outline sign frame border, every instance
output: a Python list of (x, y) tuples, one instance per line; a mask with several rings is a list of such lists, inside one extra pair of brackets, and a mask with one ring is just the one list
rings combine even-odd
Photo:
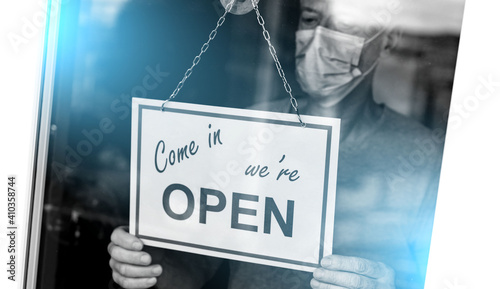
[[(142, 121), (142, 114), (143, 110), (161, 110), (164, 112), (184, 114), (235, 120), (265, 123), (297, 127), (301, 126), (300, 122), (295, 121), (253, 116), (231, 114), (224, 112), (199, 111), (194, 109), (176, 108), (165, 106), (140, 103), (136, 103), (137, 105), (131, 110), (137, 110), (137, 128), (131, 132), (137, 134), (137, 143), (135, 155), (136, 161), (135, 211), (133, 215), (131, 213), (130, 222), (134, 221), (134, 234), (141, 239), (156, 242), (169, 244), (186, 248), (191, 248), (206, 251), (210, 251), (230, 255), (258, 259), (314, 269), (321, 267), (320, 262), (324, 253), (325, 244), (326, 218), (330, 180), (332, 136), (333, 132), (333, 126), (311, 123), (307, 123), (307, 128), (312, 129), (326, 130), (327, 136), (323, 190), (321, 224), (317, 263), (306, 262), (245, 252), (208, 246), (185, 242), (154, 237), (140, 234), (139, 230), (140, 195), (141, 173), (141, 153)], [(201, 106), (195, 104), (181, 103), (176, 102), (176, 104), (186, 105)], [(217, 107), (224, 109), (239, 110), (234, 108)], [(268, 113), (273, 113), (275, 112), (262, 111)], [(136, 99), (142, 101), (147, 99)], [(207, 107), (215, 108), (212, 105)], [(333, 197), (336, 198), (336, 191)], [(134, 151), (131, 156), (134, 157)]]

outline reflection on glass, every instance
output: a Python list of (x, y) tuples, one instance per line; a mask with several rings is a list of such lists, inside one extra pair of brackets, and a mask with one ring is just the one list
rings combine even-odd
[[(218, 1), (172, 0), (75, 0), (62, 2), (62, 7), (50, 144), (38, 278), (38, 288), (114, 288), (108, 263), (109, 256), (106, 250), (112, 229), (128, 222), (130, 146), (130, 102), (132, 97), (166, 99), (172, 92), (213, 28), (223, 9)], [(374, 79), (374, 97), (399, 113), (415, 120), (434, 130), (445, 129), (452, 87), (464, 1), (457, 0), (437, 1), (412, 1), (408, 0), (376, 1), (335, 1), (329, 8), (340, 14), (332, 20), (336, 29), (346, 31), (345, 25), (365, 18), (364, 24), (378, 29), (387, 25), (402, 32), (399, 41), (392, 51), (380, 59)], [(230, 15), (177, 98), (177, 101), (242, 108), (287, 97), (254, 14), (239, 16)], [(312, 26), (315, 16), (313, 12), (301, 13), (300, 5), (319, 1), (276, 1), (260, 1), (259, 5), (285, 73), (300, 104), (307, 104), (307, 97), (295, 79), (295, 32), (304, 16)], [(363, 181), (363, 187), (354, 189), (358, 193), (383, 185), (376, 174)], [(394, 222), (392, 215), (381, 212), (373, 222)], [(356, 223), (345, 222), (346, 230), (356, 230)], [(217, 277), (225, 282), (224, 271), (229, 269), (227, 263)], [(359, 197), (366, 202), (378, 202), (367, 195)]]

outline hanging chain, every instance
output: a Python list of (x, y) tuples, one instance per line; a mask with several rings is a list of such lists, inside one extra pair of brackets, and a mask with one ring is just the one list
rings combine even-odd
[[(290, 102), (297, 115), (299, 121), (302, 127), (307, 126), (302, 120), (299, 111), (297, 99), (292, 94), (292, 90), (287, 80), (284, 72), (280, 63), (275, 49), (271, 42), (269, 33), (265, 26), (265, 22), (259, 11), (256, 0), (251, 0), (254, 9), (256, 13), (258, 22), (261, 26), (263, 30), (263, 35), (268, 44), (271, 55), (274, 61), (279, 75), (283, 82), (285, 91), (290, 95)], [(191, 75), (195, 66), (197, 66), (201, 59), (201, 57), (208, 49), (212, 40), (216, 37), (218, 29), (222, 26), (228, 13), (232, 8), (236, 0), (232, 0), (225, 8), (225, 11), (218, 21), (216, 26), (209, 35), (209, 39), (203, 45), (198, 55), (193, 59), (192, 66), (188, 68), (183, 77), (168, 99), (163, 102), (161, 110), (163, 110), (166, 103), (171, 100), (174, 99), (183, 87), (185, 82)]]
[(263, 35), (268, 44), (269, 50), (272, 57), (275, 63), (276, 68), (280, 77), (282, 79), (285, 91), (289, 94), (290, 98), (290, 102), (297, 115), (299, 121), (302, 127), (306, 127), (306, 123), (303, 122), (299, 111), (297, 99), (293, 96), (291, 88), (287, 80), (283, 69), (279, 60), (275, 49), (270, 40), (270, 35), (268, 31), (265, 27), (265, 23), (264, 19), (261, 15), (256, 0), (252, 0), (253, 7), (256, 13), (258, 22), (261, 26), (263, 30)]
[(175, 98), (180, 91), (183, 87), (185, 82), (191, 75), (195, 66), (197, 66), (201, 59), (201, 57), (208, 49), (212, 40), (216, 37), (218, 30), (223, 24), (229, 11), (231, 10), (236, 0), (232, 0), (232, 1), (228, 3), (223, 14), (219, 19), (216, 26), (209, 35), (209, 39), (203, 45), (201, 49), (199, 54), (193, 59), (192, 66), (188, 68), (184, 75), (182, 79), (177, 86), (168, 99), (163, 102), (162, 106), (162, 110), (164, 109), (164, 105), (169, 101)]

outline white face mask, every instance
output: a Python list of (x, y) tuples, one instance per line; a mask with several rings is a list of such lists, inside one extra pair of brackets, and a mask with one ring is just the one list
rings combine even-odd
[(363, 38), (335, 31), (319, 26), (313, 30), (300, 30), (296, 32), (296, 72), (298, 76), (298, 81), (304, 91), (313, 97), (320, 98), (325, 100), (324, 105), (329, 107), (335, 105), (347, 96), (364, 78), (369, 73), (373, 70), (378, 62), (378, 60), (364, 73), (358, 69), (361, 53), (364, 45), (366, 45), (382, 34), (383, 30), (379, 32), (367, 41)]

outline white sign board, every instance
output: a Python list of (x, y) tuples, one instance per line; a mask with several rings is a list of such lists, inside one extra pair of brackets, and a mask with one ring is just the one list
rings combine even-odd
[(130, 232), (138, 236), (148, 245), (237, 260), (312, 272), (318, 266), (321, 258), (332, 253), (337, 165), (340, 123), (338, 119), (303, 116), (306, 127), (301, 127), (296, 115), (168, 102), (162, 111), (162, 101), (140, 99), (134, 98), (132, 109)]

